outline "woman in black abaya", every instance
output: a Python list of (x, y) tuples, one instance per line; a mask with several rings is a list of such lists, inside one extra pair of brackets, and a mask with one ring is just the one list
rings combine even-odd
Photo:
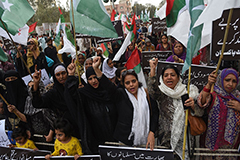
[[(7, 92), (5, 96), (8, 103), (15, 106), (19, 111), (23, 113), (25, 105), (25, 102), (28, 95), (27, 87), (24, 82), (21, 78), (17, 71), (13, 70), (9, 70), (11, 71), (7, 71), (4, 76), (4, 80)], [(4, 110), (6, 117), (6, 123), (8, 127), (10, 130), (15, 128), (14, 127), (20, 122), (20, 120), (14, 113), (10, 113), (6, 105), (4, 105)]]
[(66, 89), (65, 96), (69, 96), (67, 104), (68, 104), (69, 110), (72, 110), (72, 115), (75, 119), (79, 114), (82, 118), (82, 124), (78, 123), (79, 129), (85, 131), (84, 135), (88, 143), (88, 145), (92, 153), (97, 153), (99, 144), (103, 144), (107, 141), (114, 141), (113, 136), (113, 132), (115, 128), (116, 122), (116, 109), (114, 104), (111, 100), (108, 94), (101, 86), (92, 67), (89, 67), (86, 72), (87, 84), (82, 88), (77, 89), (78, 87), (78, 79), (73, 76), (76, 68), (75, 64), (71, 63), (68, 67), (69, 76), (67, 81), (65, 85)]

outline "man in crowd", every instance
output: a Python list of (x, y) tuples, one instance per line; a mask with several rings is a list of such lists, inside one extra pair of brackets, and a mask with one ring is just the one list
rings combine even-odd
[(46, 42), (48, 46), (48, 48), (47, 46), (44, 50), (45, 55), (50, 58), (54, 61), (54, 64), (59, 63), (60, 63), (59, 59), (58, 59), (56, 47), (54, 47), (52, 41), (51, 37), (48, 37), (46, 41)]

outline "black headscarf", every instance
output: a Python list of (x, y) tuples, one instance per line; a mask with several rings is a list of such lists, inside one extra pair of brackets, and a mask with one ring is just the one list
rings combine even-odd
[[(60, 82), (56, 79), (55, 74), (53, 74), (54, 85), (53, 86), (53, 90), (59, 94), (54, 96), (56, 97), (53, 97), (53, 101), (57, 101), (54, 103), (59, 106), (58, 107), (63, 109), (63, 110), (67, 109), (66, 103), (64, 99), (64, 85), (60, 83), (58, 83)], [(63, 64), (59, 63), (57, 65), (56, 63), (53, 67), (52, 73), (54, 73), (54, 71), (59, 65), (63, 66), (66, 70), (67, 73), (67, 70), (65, 66)], [(62, 108), (63, 107), (65, 108)]]
[[(79, 89), (79, 92), (84, 95), (98, 102), (103, 102), (110, 101), (110, 97), (105, 89), (101, 87), (101, 84), (99, 84), (98, 88), (93, 88), (88, 82), (87, 85), (82, 88)], [(86, 75), (87, 79), (92, 75), (96, 75), (95, 71), (94, 71), (93, 67), (89, 67), (86, 72)]]
[[(28, 95), (28, 92), (27, 87), (17, 71), (13, 70), (9, 70), (11, 71), (7, 71), (4, 76), (4, 82), (6, 86), (7, 93), (6, 95), (6, 99), (8, 103), (14, 105), (19, 111), (23, 113), (24, 112), (25, 102)], [(17, 77), (17, 79), (13, 81), (5, 81), (6, 78), (12, 76)], [(9, 115), (6, 115), (14, 118), (13, 115), (15, 114), (11, 114), (8, 110), (4, 112)]]

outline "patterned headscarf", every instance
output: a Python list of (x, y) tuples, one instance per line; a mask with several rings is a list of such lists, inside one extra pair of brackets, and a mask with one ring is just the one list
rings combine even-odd
[[(34, 65), (33, 62), (33, 51), (32, 51), (28, 49), (27, 52), (27, 64), (28, 68), (32, 67)], [(37, 58), (40, 54), (39, 48), (38, 44), (38, 41), (34, 38), (33, 38), (29, 41), (32, 41), (36, 47), (36, 50), (34, 51), (37, 55)]]
[(224, 145), (234, 144), (233, 143), (233, 142), (237, 133), (236, 129), (240, 127), (240, 112), (233, 109), (227, 107), (227, 102), (230, 100), (236, 100), (240, 103), (240, 95), (236, 88), (230, 93), (226, 92), (223, 86), (223, 82), (225, 77), (230, 74), (232, 74), (236, 77), (237, 81), (237, 83), (239, 82), (238, 77), (238, 72), (231, 68), (227, 68), (229, 69), (225, 69), (218, 75), (217, 80), (217, 82), (215, 83), (213, 95), (213, 105), (209, 113), (208, 125), (208, 129), (206, 137), (206, 146), (211, 149), (215, 150)]

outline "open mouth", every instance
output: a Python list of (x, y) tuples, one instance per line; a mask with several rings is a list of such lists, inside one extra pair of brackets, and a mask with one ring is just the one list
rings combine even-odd
[(130, 88), (130, 91), (133, 92), (135, 91), (135, 88)]
[(173, 81), (167, 81), (168, 86), (169, 85), (172, 85), (173, 83)]

